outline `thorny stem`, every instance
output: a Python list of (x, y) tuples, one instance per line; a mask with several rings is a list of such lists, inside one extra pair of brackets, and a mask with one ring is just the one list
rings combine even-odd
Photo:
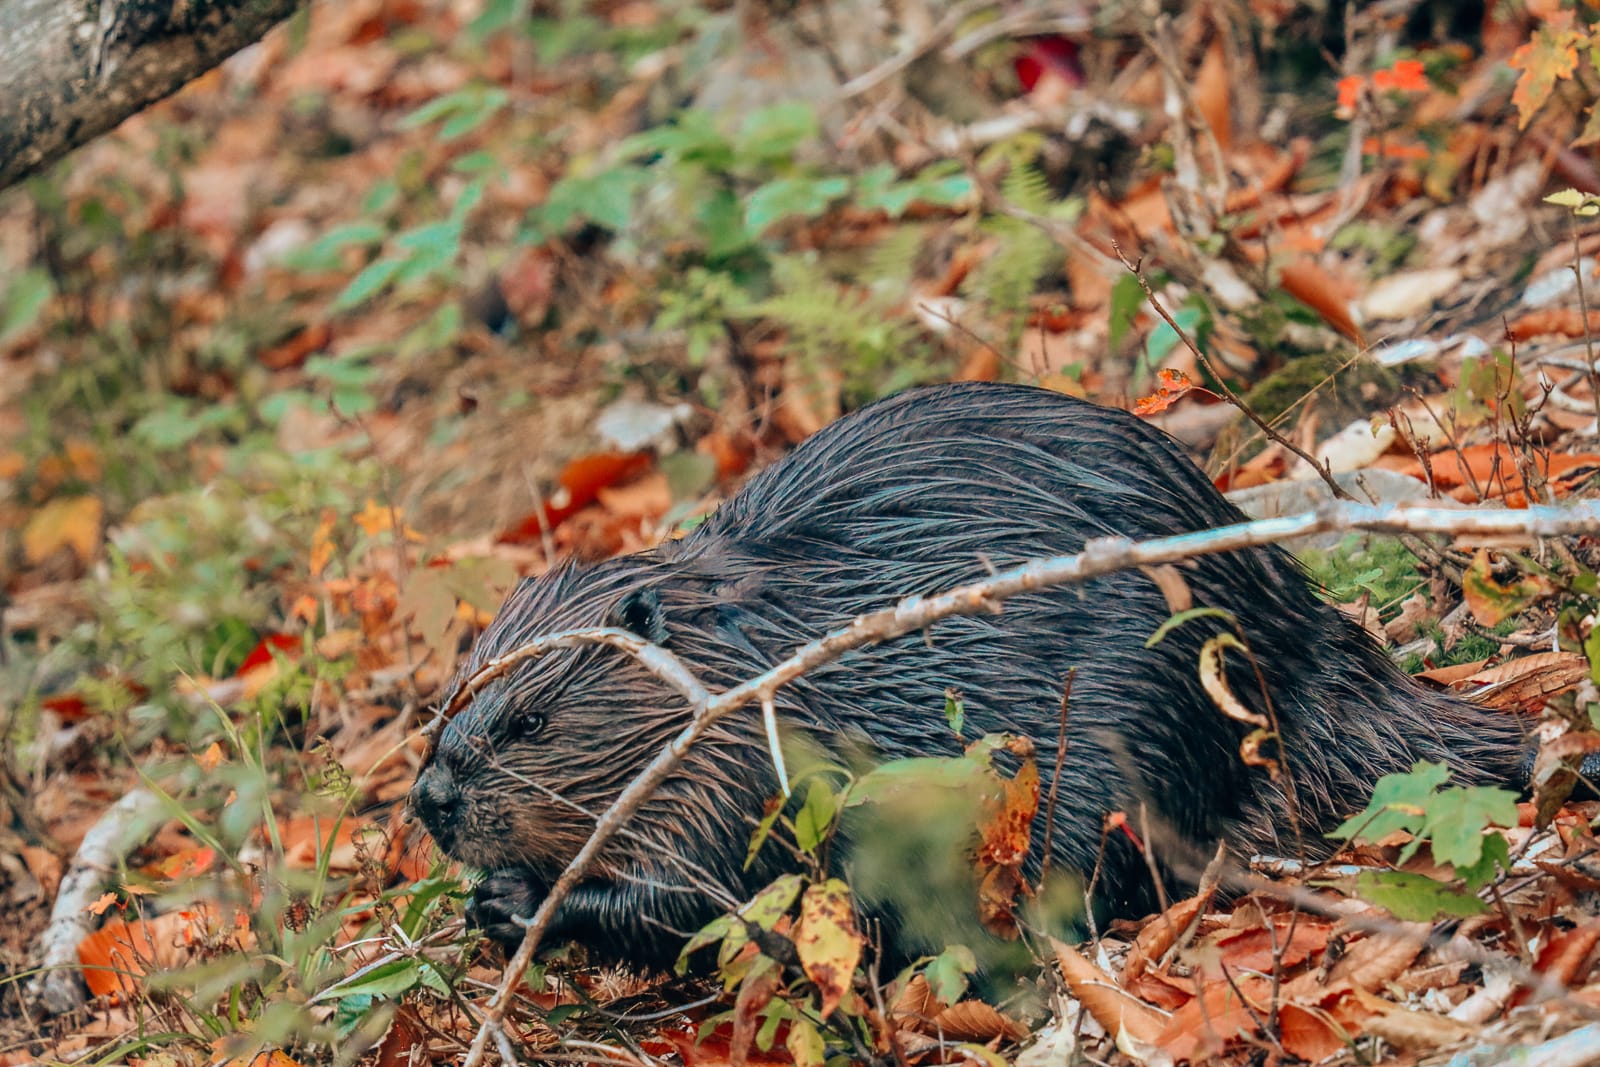
[(606, 628), (547, 635), (492, 661), (465, 683), (429, 730), (435, 738), (447, 717), (513, 665), (557, 649), (599, 643), (620, 649), (687, 700), (691, 722), (646, 766), (599, 819), (589, 839), (550, 890), (528, 925), (524, 940), (507, 965), (503, 982), (490, 1003), (463, 1067), (480, 1067), (489, 1043), (504, 1041), (504, 1019), (513, 995), (560, 906), (607, 842), (686, 758), (691, 748), (714, 724), (753, 701), (770, 701), (779, 688), (852, 650), (919, 631), (952, 616), (998, 612), (1003, 600), (1040, 589), (1079, 583), (1108, 573), (1282, 541), (1328, 531), (1443, 533), (1481, 537), (1543, 537), (1589, 532), (1600, 526), (1600, 501), (1586, 501), (1561, 507), (1467, 511), (1328, 501), (1311, 512), (1138, 542), (1120, 536), (1090, 540), (1081, 553), (1038, 560), (932, 596), (911, 596), (887, 609), (859, 616), (849, 625), (806, 644), (764, 673), (713, 696), (679, 657), (626, 631)]

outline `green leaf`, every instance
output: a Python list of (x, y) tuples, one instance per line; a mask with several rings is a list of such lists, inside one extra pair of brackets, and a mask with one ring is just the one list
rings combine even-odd
[(966, 991), (968, 984), (967, 976), (976, 972), (977, 964), (974, 953), (966, 945), (950, 945), (939, 955), (929, 962), (924, 972), (931, 991), (937, 999), (947, 1004), (955, 1004)]
[(1476, 891), (1489, 883), (1500, 870), (1509, 868), (1511, 863), (1509, 845), (1504, 835), (1499, 833), (1491, 833), (1482, 836), (1481, 857), (1475, 865), (1455, 865), (1455, 873), (1471, 890)]
[[(1146, 346), (1146, 358), (1150, 365), (1160, 364), (1181, 342), (1180, 335), (1163, 319), (1150, 334)], [(1187, 302), (1172, 313), (1172, 318), (1187, 336), (1199, 343), (1198, 335), (1203, 325), (1210, 321), (1209, 311), (1203, 307)]]
[(961, 736), (964, 725), (965, 706), (961, 694), (953, 689), (946, 689), (945, 716), (948, 724), (957, 737)]
[(746, 871), (751, 867), (762, 846), (764, 845), (783, 810), (783, 799), (781, 796), (769, 802), (763, 818), (759, 821), (751, 837), (743, 867)]
[(820, 178), (778, 178), (756, 189), (746, 200), (745, 223), (747, 232), (753, 236), (759, 235), (775, 222), (796, 215), (808, 218), (822, 214), (832, 202), (844, 196), (849, 191), (849, 179), (842, 177)]
[(1474, 895), (1418, 874), (1390, 871), (1363, 871), (1355, 877), (1355, 892), (1360, 898), (1385, 909), (1402, 921), (1429, 922), (1445, 916), (1468, 917), (1486, 912), (1489, 907)]
[(1231, 623), (1235, 617), (1224, 609), (1209, 607), (1196, 607), (1174, 614), (1164, 621), (1146, 642), (1145, 647), (1149, 649), (1154, 648), (1162, 642), (1169, 633), (1189, 622), (1199, 618), (1213, 617), (1222, 619)]
[(309, 245), (294, 250), (286, 255), (284, 262), (295, 269), (306, 271), (326, 271), (339, 269), (343, 263), (343, 250), (353, 246), (370, 247), (382, 243), (388, 232), (384, 226), (370, 220), (359, 220), (334, 227)]
[(991, 791), (995, 784), (987, 761), (969, 756), (957, 757), (918, 757), (887, 762), (860, 777), (849, 790), (846, 807), (867, 803), (877, 803), (917, 794), (928, 789), (954, 790), (966, 794)]
[(1439, 787), (1448, 779), (1450, 771), (1445, 765), (1419, 761), (1410, 772), (1385, 775), (1376, 784), (1371, 801), (1363, 812), (1349, 819), (1328, 835), (1332, 839), (1377, 841), (1397, 831), (1416, 833), (1423, 823), (1426, 807)]
[(1490, 827), (1510, 827), (1518, 825), (1517, 794), (1501, 788), (1485, 786), (1454, 788), (1428, 802), (1428, 815), (1421, 832), (1431, 841), (1433, 857), (1438, 861), (1460, 868), (1471, 868), (1480, 863), (1487, 838), (1483, 832)]
[(1573, 188), (1567, 188), (1548, 195), (1543, 198), (1544, 202), (1575, 209), (1585, 203), (1589, 199), (1588, 195)]
[(675, 973), (682, 975), (686, 973), (690, 956), (699, 949), (723, 941), (735, 927), (733, 916), (723, 915), (714, 919), (692, 936), (681, 951), (674, 965)]
[(838, 798), (830, 783), (820, 777), (813, 777), (809, 784), (805, 800), (795, 819), (796, 842), (802, 851), (810, 854), (826, 839), (838, 808)]
[(359, 305), (386, 288), (406, 263), (405, 259), (395, 256), (386, 256), (373, 261), (354, 278), (332, 304), (333, 310), (346, 310)]
[(424, 257), (428, 257), (430, 261), (453, 260), (459, 251), (462, 232), (462, 226), (455, 221), (447, 220), (422, 225), (395, 235), (395, 245)]
[(811, 105), (798, 102), (785, 102), (762, 108), (748, 117), (736, 140), (735, 152), (740, 161), (770, 164), (789, 160), (801, 143), (817, 138), (819, 130), (815, 113)]
[(639, 167), (621, 166), (583, 178), (565, 177), (553, 186), (543, 206), (536, 214), (548, 229), (559, 232), (567, 228), (580, 219), (586, 219), (613, 231), (623, 230), (631, 218), (635, 195), (648, 179), (648, 172)]
[(337, 988), (336, 995), (340, 998), (363, 995), (377, 997), (393, 997), (415, 988), (423, 980), (415, 960), (403, 959), (379, 965), (360, 977)]
[(28, 268), (16, 275), (6, 289), (0, 304), (0, 345), (32, 327), (39, 320), (55, 291), (50, 274), (42, 268)]
[(449, 141), (465, 135), (489, 120), (506, 104), (509, 95), (502, 89), (496, 87), (480, 90), (472, 104), (459, 110), (441, 127), (438, 135), (441, 141)]
[(798, 874), (788, 874), (780, 877), (759, 892), (742, 908), (740, 913), (744, 919), (770, 931), (790, 909), (804, 887), (804, 878)]
[(826, 1061), (826, 1046), (822, 1036), (813, 1023), (803, 1015), (795, 1013), (785, 1040), (785, 1046), (796, 1067), (822, 1067)]
[(753, 244), (753, 238), (746, 229), (741, 204), (731, 189), (717, 187), (707, 191), (696, 207), (695, 216), (706, 242), (706, 255), (713, 258), (725, 258), (741, 251)]

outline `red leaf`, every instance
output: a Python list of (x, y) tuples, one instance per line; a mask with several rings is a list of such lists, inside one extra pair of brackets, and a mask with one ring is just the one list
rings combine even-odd
[(280, 633), (273, 633), (263, 636), (239, 667), (235, 675), (242, 676), (256, 668), (270, 664), (273, 660), (272, 652), (275, 650), (292, 655), (301, 648), (302, 642), (300, 636)]

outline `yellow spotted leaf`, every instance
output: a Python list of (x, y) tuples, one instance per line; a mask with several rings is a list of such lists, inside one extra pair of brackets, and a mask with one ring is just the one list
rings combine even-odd
[(801, 914), (794, 941), (804, 971), (816, 986), (821, 997), (821, 1017), (827, 1019), (850, 989), (854, 973), (860, 959), (864, 941), (855, 928), (852, 902), (848, 886), (840, 879), (830, 879), (806, 889), (801, 902)]

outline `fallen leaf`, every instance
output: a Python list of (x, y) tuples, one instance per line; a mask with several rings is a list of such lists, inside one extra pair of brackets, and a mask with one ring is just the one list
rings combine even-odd
[(21, 535), (25, 558), (31, 564), (40, 564), (63, 548), (69, 549), (80, 564), (86, 565), (94, 559), (98, 548), (103, 510), (100, 500), (90, 495), (55, 499), (42, 506), (29, 520)]

